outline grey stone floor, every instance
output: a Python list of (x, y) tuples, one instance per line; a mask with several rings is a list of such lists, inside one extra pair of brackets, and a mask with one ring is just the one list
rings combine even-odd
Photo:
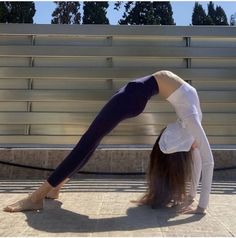
[(69, 236), (97, 237), (102, 236), (110, 237), (117, 236), (137, 237), (148, 236), (164, 237), (169, 236), (201, 236), (214, 237), (218, 236), (225, 237), (232, 237), (236, 236), (236, 181), (214, 181), (207, 215), (176, 215), (174, 209), (164, 209), (154, 210), (145, 206), (140, 207), (129, 201), (139, 198), (145, 190), (146, 187), (145, 178), (136, 176), (117, 177), (105, 176), (86, 176), (84, 175), (69, 182), (63, 189), (59, 200), (45, 200), (45, 210), (38, 212), (12, 213), (8, 213), (1, 211), (4, 206), (17, 200), (37, 188), (42, 181), (36, 180), (0, 180), (0, 236), (48, 236), (52, 237)]

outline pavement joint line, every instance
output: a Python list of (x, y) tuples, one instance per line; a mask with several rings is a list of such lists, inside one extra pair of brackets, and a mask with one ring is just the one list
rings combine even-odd
[(230, 235), (231, 237), (235, 237), (235, 236), (228, 227), (215, 216), (213, 215), (212, 214), (210, 211), (208, 211), (209, 215), (214, 218), (218, 223), (219, 221), (219, 225), (220, 223), (224, 228)]

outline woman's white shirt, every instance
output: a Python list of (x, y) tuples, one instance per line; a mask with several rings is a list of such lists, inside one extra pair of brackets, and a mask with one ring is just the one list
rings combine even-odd
[[(192, 150), (192, 155), (194, 163), (193, 175), (193, 179), (190, 191), (190, 195), (196, 195), (196, 192), (200, 177), (201, 172), (202, 170), (202, 183), (199, 203), (199, 207), (206, 208), (209, 202), (209, 196), (211, 189), (214, 165), (214, 161), (211, 149), (207, 138), (203, 128), (201, 124), (202, 118), (202, 114), (200, 106), (200, 103), (196, 89), (187, 83), (185, 83), (172, 93), (167, 99), (171, 103), (175, 110), (178, 117), (177, 122), (168, 125), (160, 139), (159, 143), (160, 147), (164, 153), (171, 153), (179, 151), (189, 151), (194, 140), (195, 140), (197, 144), (197, 149)], [(175, 135), (178, 135), (175, 137), (183, 139), (174, 139)], [(196, 160), (202, 160), (200, 162)]]

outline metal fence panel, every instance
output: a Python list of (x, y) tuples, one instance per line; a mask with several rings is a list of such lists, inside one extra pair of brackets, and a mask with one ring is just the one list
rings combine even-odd
[[(203, 124), (211, 144), (223, 147), (236, 144), (236, 27), (198, 26), (181, 27), (175, 26), (119, 26), (97, 25), (53, 25), (19, 24), (0, 24), (0, 141), (2, 146), (15, 146), (23, 144), (36, 144), (42, 146), (75, 144), (86, 130), (99, 111), (116, 90), (132, 79), (153, 73), (163, 69), (172, 71), (186, 80), (190, 80), (192, 84), (198, 90), (203, 112)], [(169, 122), (175, 120), (176, 116), (171, 106), (158, 96), (154, 96), (148, 103), (143, 113), (137, 117), (123, 121), (107, 136), (102, 140), (102, 144), (115, 145), (126, 144), (130, 145), (137, 144), (148, 145), (153, 144), (161, 130)]]

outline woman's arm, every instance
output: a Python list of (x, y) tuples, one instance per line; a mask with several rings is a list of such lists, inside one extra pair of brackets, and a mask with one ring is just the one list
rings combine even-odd
[(199, 207), (205, 209), (206, 209), (207, 206), (209, 201), (209, 195), (211, 190), (211, 186), (213, 174), (214, 162), (213, 157), (209, 143), (203, 128), (202, 127), (199, 117), (195, 114), (192, 115), (184, 119), (184, 123), (186, 128), (189, 132), (195, 139), (200, 152), (199, 155), (201, 159), (202, 163), (202, 184), (199, 203)]
[(202, 162), (199, 149), (196, 147), (191, 149), (192, 165), (192, 175), (190, 187), (189, 194), (192, 199), (194, 199), (196, 196), (197, 192), (197, 188), (199, 183), (202, 167)]

